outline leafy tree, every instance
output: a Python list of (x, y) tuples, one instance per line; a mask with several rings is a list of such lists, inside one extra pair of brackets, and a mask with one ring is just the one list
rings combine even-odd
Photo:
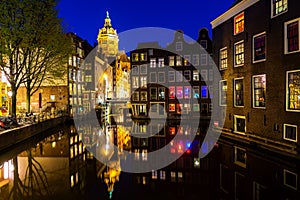
[(66, 63), (68, 58), (71, 53), (71, 42), (64, 32), (61, 24), (62, 20), (58, 17), (58, 13), (56, 8), (57, 0), (1, 0), (0, 5), (0, 70), (4, 72), (10, 84), (12, 92), (12, 115), (16, 116), (16, 102), (17, 90), (23, 83), (26, 88), (27, 92), (27, 110), (30, 111), (30, 96), (34, 94), (39, 88), (44, 80), (53, 80), (64, 76), (66, 72)]

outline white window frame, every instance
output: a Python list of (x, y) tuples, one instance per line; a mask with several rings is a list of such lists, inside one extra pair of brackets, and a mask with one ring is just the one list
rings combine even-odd
[[(152, 83), (157, 83), (157, 76), (156, 72), (150, 72), (150, 78), (149, 82)], [(154, 79), (156, 80), (152, 80), (152, 77), (154, 73)]]
[(193, 54), (192, 57), (192, 65), (195, 66), (199, 66), (199, 54)]
[(296, 70), (288, 71), (286, 73), (286, 111), (295, 112), (300, 112), (300, 109), (296, 110), (298, 109), (289, 109), (289, 73), (298, 72), (300, 73), (300, 69)]
[[(244, 88), (244, 77), (239, 77), (241, 78), (234, 78), (233, 85), (234, 89), (233, 87), (234, 99), (234, 107), (244, 107), (245, 103), (245, 99)], [(236, 80), (241, 80), (242, 78), (243, 82), (243, 105), (242, 106), (238, 105), (236, 105)]]
[[(246, 149), (235, 146), (234, 147), (234, 163), (242, 167), (246, 168), (247, 160), (247, 153)], [(245, 163), (241, 162), (237, 160), (237, 151), (240, 150), (245, 151), (246, 158), (245, 159)]]
[[(283, 127), (283, 138), (286, 140), (294, 142), (297, 142), (298, 136), (298, 129), (297, 125), (288, 124), (284, 124)], [(286, 137), (286, 127), (288, 126), (296, 128), (296, 139), (294, 140)]]
[[(252, 62), (255, 63), (266, 61), (267, 55), (267, 39), (266, 32), (262, 32), (262, 33), (257, 34), (252, 37)], [(254, 40), (255, 42), (255, 38), (262, 36), (265, 35), (265, 58), (263, 59), (257, 60), (253, 59), (255, 58), (254, 54), (255, 56), (255, 50), (254, 48), (255, 44)]]
[(150, 68), (156, 68), (156, 58), (151, 58), (150, 61)]
[[(165, 81), (165, 72), (158, 72), (158, 78), (157, 76), (158, 82), (159, 83), (164, 83)], [(159, 76), (160, 78), (160, 74), (163, 74), (163, 80), (160, 80)]]
[(252, 78), (252, 104), (253, 108), (266, 109), (266, 103), (265, 101), (265, 106), (256, 106), (255, 103), (255, 99), (256, 101), (255, 96), (255, 82), (254, 80), (255, 78), (265, 76), (265, 86), (264, 91), (265, 89), (264, 93), (265, 91), (265, 97), (266, 95), (266, 74), (263, 74), (259, 75), (253, 75)]
[[(239, 67), (244, 65), (245, 59), (245, 45), (244, 40), (242, 40), (240, 41), (235, 43), (234, 46), (234, 60), (233, 58), (234, 62), (234, 67)], [(243, 49), (242, 53), (239, 54), (243, 54), (243, 60), (241, 64), (237, 64), (236, 61), (236, 54), (237, 56), (236, 47), (237, 45), (241, 45), (239, 44), (243, 44)]]
[[(171, 82), (175, 82), (176, 78), (176, 74), (175, 71), (168, 71), (168, 81)], [(174, 79), (170, 79), (170, 74), (173, 74)]]
[[(219, 106), (226, 106), (227, 104), (227, 88), (228, 90), (227, 80), (220, 80), (219, 83)], [(223, 88), (220, 88), (225, 85), (221, 83), (226, 82), (226, 103), (224, 104), (220, 103), (222, 102), (222, 98), (221, 100)]]
[[(277, 17), (278, 16), (282, 14), (287, 12), (288, 10), (288, 4), (289, 6), (288, 0), (286, 0), (287, 2), (287, 6), (286, 10), (281, 12), (277, 14), (274, 14), (274, 9), (276, 9), (276, 6), (274, 4), (274, 0), (271, 0), (271, 18)], [(283, 1), (285, 0), (281, 0)]]
[[(300, 52), (300, 17), (286, 22), (284, 24), (284, 53), (287, 54), (297, 53)], [(295, 22), (298, 21), (298, 50), (290, 52), (288, 52), (288, 46), (287, 31), (287, 25), (291, 23)]]
[[(285, 168), (283, 172), (284, 178), (284, 185), (295, 190), (297, 190), (298, 186), (298, 177), (297, 173), (292, 172), (286, 169)], [(295, 175), (296, 179), (296, 186), (295, 187), (290, 185), (286, 183), (286, 173), (289, 173)]]
[[(238, 115), (234, 115), (234, 133), (242, 134), (245, 135), (246, 134), (247, 126), (246, 121), (246, 117), (244, 116)], [(240, 118), (238, 119), (244, 119), (245, 121), (245, 132), (243, 132), (237, 131), (237, 128), (236, 119)]]
[(143, 75), (147, 74), (147, 65), (143, 64), (144, 65), (140, 65), (140, 74), (142, 75), (143, 73)]
[(176, 42), (175, 47), (176, 45), (176, 51), (182, 51), (183, 49), (183, 44), (180, 40), (180, 42)]
[[(245, 16), (244, 12), (242, 12), (238, 14), (234, 17), (234, 32), (233, 30), (235, 36), (236, 35), (237, 35), (245, 31)], [(236, 22), (237, 18), (241, 17), (243, 14), (243, 30), (238, 32), (236, 32), (236, 25), (237, 23)]]

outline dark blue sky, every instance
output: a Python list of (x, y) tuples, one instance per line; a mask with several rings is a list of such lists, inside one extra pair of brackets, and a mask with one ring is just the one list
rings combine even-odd
[(118, 34), (131, 29), (145, 27), (160, 27), (175, 30), (179, 29), (183, 30), (186, 35), (196, 40), (198, 36), (198, 31), (204, 27), (208, 28), (211, 35), (211, 27), (210, 22), (224, 12), (230, 7), (234, 0), (188, 0), (182, 1), (160, 0), (139, 0), (141, 1), (131, 0), (124, 1), (116, 0), (61, 0), (58, 6), (59, 12), (59, 17), (61, 17), (67, 25), (67, 30), (75, 33), (82, 38), (88, 40), (92, 46), (96, 40), (99, 28), (103, 27), (106, 12), (108, 9), (113, 27), (117, 30)]

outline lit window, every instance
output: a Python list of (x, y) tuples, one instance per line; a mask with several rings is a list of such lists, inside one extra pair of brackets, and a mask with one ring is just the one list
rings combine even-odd
[(152, 171), (152, 179), (157, 179), (157, 171), (153, 170)]
[(285, 140), (289, 140), (295, 142), (297, 142), (297, 127), (296, 125), (284, 124), (284, 132), (283, 130), (284, 134), (284, 138)]
[(164, 67), (164, 58), (159, 58), (158, 61), (158, 67)]
[(92, 76), (90, 75), (86, 75), (85, 78), (85, 82), (92, 82)]
[(287, 86), (286, 102), (287, 110), (290, 111), (295, 111), (299, 112), (300, 110), (300, 70), (296, 70), (294, 71), (288, 71), (287, 74), (287, 79), (286, 88)]
[(265, 61), (266, 59), (266, 34), (265, 32), (254, 36), (253, 37), (253, 62)]
[(235, 35), (244, 31), (244, 12), (241, 13), (234, 18), (234, 35)]
[(225, 47), (221, 49), (220, 52), (220, 57), (219, 55), (220, 59), (220, 67), (221, 71), (223, 69), (227, 69), (227, 47)]
[(178, 99), (182, 99), (183, 97), (183, 87), (181, 86), (177, 86), (176, 89), (176, 96)]
[(241, 41), (235, 44), (234, 45), (234, 66), (236, 67), (240, 66), (244, 64), (244, 41)]
[(140, 79), (140, 84), (142, 88), (146, 88), (147, 86), (147, 77), (145, 76), (141, 76)]
[(236, 147), (236, 146), (234, 147), (235, 151), (235, 164), (239, 165), (243, 167), (246, 167), (246, 150), (242, 148)]
[[(175, 110), (175, 104), (169, 104), (169, 110), (170, 112), (174, 112)], [(171, 128), (170, 129), (171, 131)], [(174, 132), (175, 132), (175, 131), (174, 130)]]
[(171, 171), (171, 182), (176, 182), (176, 172)]
[(189, 86), (184, 86), (184, 98), (186, 99), (190, 99), (191, 97), (191, 87)]
[(176, 106), (177, 114), (181, 114), (181, 112), (182, 104), (176, 104)]
[(299, 39), (300, 41), (299, 32), (299, 24), (300, 18), (298, 18), (296, 19), (285, 23), (285, 52), (286, 54), (289, 53), (299, 52), (300, 51), (299, 46)]
[(132, 100), (135, 101), (139, 101), (139, 92), (137, 91), (136, 90), (133, 94)]
[(173, 86), (169, 87), (169, 97), (170, 99), (174, 99), (175, 97), (175, 88), (176, 87)]
[(146, 91), (142, 91), (141, 94), (141, 101), (147, 101), (147, 92)]
[(174, 62), (175, 64), (174, 59), (175, 61), (174, 57), (175, 56), (169, 56), (169, 66), (174, 66)]
[(252, 79), (253, 85), (253, 107), (256, 108), (265, 108), (266, 89), (266, 75), (256, 75), (258, 76), (253, 76), (253, 81)]
[(132, 88), (138, 88), (139, 86), (139, 77), (137, 76), (133, 76), (132, 79)]
[(246, 121), (244, 116), (242, 116), (234, 115), (234, 132), (239, 133), (243, 133), (243, 135), (246, 131)]
[(156, 66), (156, 58), (151, 58), (150, 61), (150, 68), (155, 68)]
[(169, 71), (168, 73), (169, 79), (168, 77), (169, 82), (175, 82), (175, 71)]
[(193, 73), (193, 80), (195, 81), (199, 81), (199, 71), (198, 70), (194, 70)]
[(166, 179), (166, 175), (165, 171), (160, 171), (160, 178), (161, 180), (165, 180)]
[(135, 62), (139, 61), (139, 57), (138, 53), (133, 53), (132, 56), (132, 61)]
[(182, 66), (182, 57), (180, 56), (176, 56), (176, 66)]
[(51, 101), (55, 101), (55, 95), (50, 95), (50, 99)]
[(201, 98), (208, 98), (208, 87), (206, 86), (201, 86)]
[(220, 106), (225, 106), (227, 103), (227, 81), (225, 80), (221, 80), (219, 83), (219, 102)]
[(190, 66), (191, 56), (189, 55), (184, 55), (184, 66)]
[(199, 86), (193, 86), (193, 98), (199, 98)]
[(295, 190), (297, 190), (297, 173), (292, 172), (285, 169), (284, 170), (284, 185), (285, 185)]
[(141, 53), (140, 55), (141, 61), (146, 61), (147, 59), (147, 53)]
[(271, 0), (272, 2), (272, 17), (274, 17), (287, 11), (288, 7), (288, 0)]
[(152, 88), (154, 87), (150, 88), (150, 100), (156, 100), (157, 98), (157, 88)]
[(234, 106), (244, 106), (244, 100), (243, 83), (243, 78), (238, 78), (240, 79), (234, 79)]
[(158, 89), (158, 100), (164, 100), (165, 98), (165, 88), (161, 87)]

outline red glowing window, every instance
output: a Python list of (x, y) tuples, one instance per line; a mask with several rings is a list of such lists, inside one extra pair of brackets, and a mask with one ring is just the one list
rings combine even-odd
[(234, 18), (234, 35), (235, 35), (244, 31), (244, 12), (241, 13)]

